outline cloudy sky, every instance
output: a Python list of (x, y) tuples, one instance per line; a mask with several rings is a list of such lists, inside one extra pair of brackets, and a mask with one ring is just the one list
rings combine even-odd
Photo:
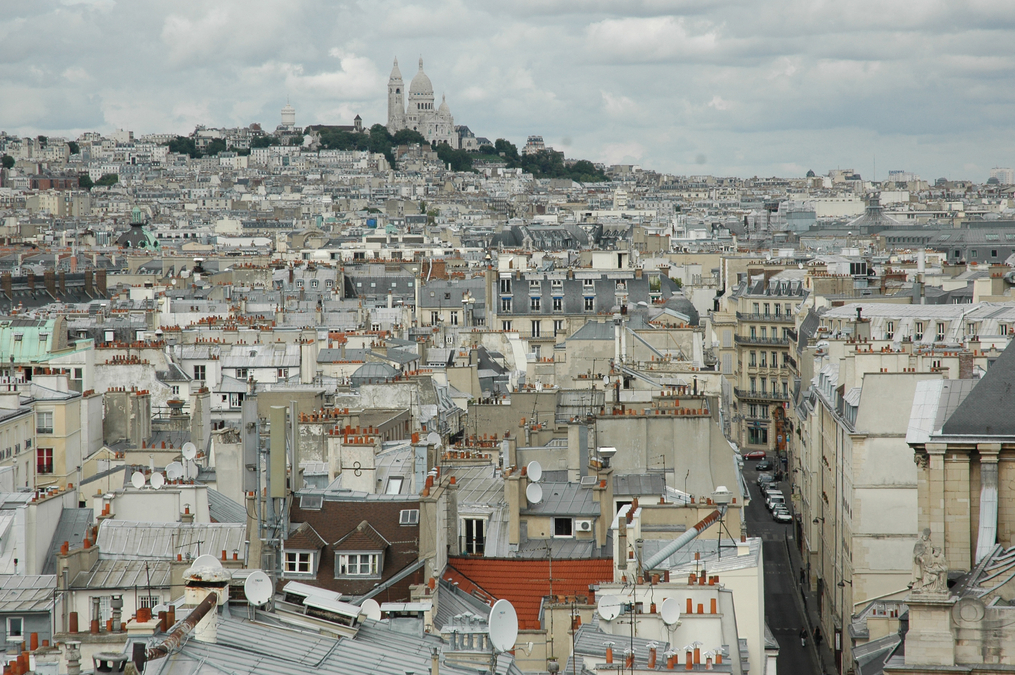
[(72, 136), (84, 130), (191, 131), (195, 125), (276, 125), (287, 95), (297, 110), (297, 124), (348, 123), (357, 112), (367, 124), (386, 121), (386, 83), (394, 56), (408, 82), (421, 55), (437, 94), (445, 93), (457, 124), (467, 124), (478, 135), (521, 143), (535, 133), (567, 155), (685, 174), (788, 176), (847, 167), (882, 179), (890, 168), (914, 171), (931, 180), (940, 176), (986, 180), (990, 167), (1015, 165), (1015, 3), (1008, 0), (575, 0), (408, 1), (244, 0), (0, 0), (0, 131)]

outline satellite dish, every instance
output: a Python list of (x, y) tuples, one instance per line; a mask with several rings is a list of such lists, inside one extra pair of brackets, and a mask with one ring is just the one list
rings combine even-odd
[(361, 608), (362, 612), (366, 617), (376, 621), (381, 620), (381, 608), (378, 602), (372, 598), (368, 598), (362, 603)]
[(619, 616), (622, 605), (621, 601), (617, 596), (607, 595), (600, 598), (597, 605), (597, 610), (601, 618), (606, 621), (611, 621)]
[(509, 601), (502, 599), (496, 602), (491, 609), (489, 621), (489, 629), (490, 641), (497, 652), (506, 652), (514, 648), (518, 634), (518, 621), (515, 609)]
[(679, 621), (681, 613), (680, 610), (679, 601), (674, 598), (668, 598), (661, 603), (660, 614), (663, 621), (667, 626), (673, 626)]
[(610, 383), (610, 379), (608, 375), (606, 375), (602, 378), (602, 382), (604, 386), (609, 386)]
[(273, 592), (272, 583), (270, 577), (264, 572), (260, 570), (256, 570), (249, 575), (244, 583), (244, 594), (249, 604), (259, 607), (264, 605), (271, 599)]
[(598, 450), (600, 457), (607, 461), (616, 455), (617, 451), (616, 447), (608, 446), (610, 447), (599, 447)]
[(184, 459), (189, 460), (193, 460), (196, 456), (197, 452), (197, 448), (195, 444), (191, 442), (186, 442), (182, 448), (182, 455)]
[(526, 488), (526, 497), (529, 503), (536, 504), (540, 503), (542, 501), (543, 495), (542, 487), (537, 483), (530, 483)]
[(185, 470), (181, 462), (171, 462), (166, 467), (166, 477), (170, 480), (177, 480), (184, 477)]
[(139, 489), (143, 488), (146, 482), (145, 475), (139, 471), (135, 471), (131, 477), (131, 483), (135, 489)]
[(165, 484), (165, 478), (161, 472), (157, 472), (152, 474), (150, 479), (150, 483), (153, 488), (157, 490), (162, 488)]
[(158, 616), (159, 612), (167, 612), (170, 606), (166, 604), (158, 604), (151, 609), (153, 616)]
[(428, 445), (432, 445), (435, 447), (440, 447), (442, 444), (440, 435), (435, 432), (431, 432), (426, 436), (426, 441)]
[(542, 476), (542, 469), (540, 463), (535, 460), (528, 462), (527, 469), (527, 474), (529, 479), (533, 482), (538, 483)]

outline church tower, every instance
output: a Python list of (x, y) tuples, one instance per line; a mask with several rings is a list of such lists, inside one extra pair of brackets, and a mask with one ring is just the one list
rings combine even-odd
[(387, 128), (389, 133), (393, 134), (405, 127), (404, 85), (398, 65), (397, 58), (395, 58), (388, 85), (388, 117)]

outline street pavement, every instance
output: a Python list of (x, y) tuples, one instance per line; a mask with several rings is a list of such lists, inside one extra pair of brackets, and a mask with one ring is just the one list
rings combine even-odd
[[(780, 647), (777, 665), (780, 674), (795, 675), (834, 673), (833, 660), (826, 643), (821, 645), (820, 654), (809, 635), (805, 647), (801, 646), (799, 634), (802, 626), (812, 633), (817, 617), (809, 617), (802, 598), (799, 581), (799, 560), (790, 555), (797, 545), (792, 522), (784, 524), (775, 521), (765, 506), (763, 496), (755, 483), (758, 473), (754, 468), (756, 461), (745, 461), (744, 473), (751, 493), (751, 501), (746, 510), (747, 535), (762, 538), (766, 608), (766, 620)], [(789, 495), (789, 483), (785, 481), (779, 484), (784, 494)]]

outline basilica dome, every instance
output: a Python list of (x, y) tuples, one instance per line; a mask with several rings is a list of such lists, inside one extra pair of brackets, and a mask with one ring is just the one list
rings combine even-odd
[(433, 96), (433, 90), (432, 84), (429, 78), (424, 72), (422, 58), (420, 58), (419, 65), (419, 69), (417, 73), (413, 78), (410, 84), (409, 93), (410, 96)]

